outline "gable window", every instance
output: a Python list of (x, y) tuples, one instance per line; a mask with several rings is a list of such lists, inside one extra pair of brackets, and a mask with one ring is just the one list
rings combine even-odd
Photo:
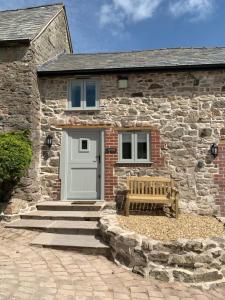
[(149, 133), (145, 132), (121, 132), (119, 135), (119, 160), (120, 162), (129, 163), (140, 163), (149, 162), (150, 160), (150, 156), (149, 137)]
[(98, 82), (95, 80), (73, 80), (75, 81), (71, 81), (70, 86), (69, 103), (69, 107), (70, 109), (79, 110), (88, 110), (97, 109), (99, 106), (98, 91), (99, 93)]

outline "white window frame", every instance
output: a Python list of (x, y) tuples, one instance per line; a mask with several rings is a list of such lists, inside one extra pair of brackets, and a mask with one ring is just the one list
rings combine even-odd
[[(99, 109), (99, 81), (94, 79), (74, 79), (76, 80), (71, 80), (69, 84), (69, 92), (68, 90), (69, 95), (68, 100), (69, 98), (68, 105), (68, 109), (71, 110), (95, 110)], [(87, 106), (86, 103), (86, 87), (88, 83), (94, 83), (96, 88), (96, 96), (95, 94), (96, 100), (96, 105), (92, 107)], [(74, 84), (82, 86), (81, 87), (81, 100), (80, 107), (73, 107), (72, 104), (72, 87)]]
[[(148, 132), (144, 131), (137, 131), (133, 132), (129, 131), (119, 132), (119, 163), (149, 163), (150, 161), (150, 135)], [(139, 133), (146, 134), (147, 144), (147, 158), (145, 159), (138, 159), (137, 156), (138, 152), (137, 151), (137, 137)], [(122, 156), (122, 136), (124, 133), (131, 134), (131, 141), (132, 145), (131, 150), (131, 154), (132, 158), (130, 159), (123, 159)]]

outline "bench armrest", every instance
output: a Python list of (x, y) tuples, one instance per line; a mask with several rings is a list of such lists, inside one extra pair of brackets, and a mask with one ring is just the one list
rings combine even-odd
[(173, 187), (172, 190), (174, 192), (179, 193), (179, 192), (177, 188)]
[(173, 187), (169, 193), (168, 192), (168, 197), (171, 199), (177, 199), (178, 195), (179, 195), (179, 191), (175, 188)]

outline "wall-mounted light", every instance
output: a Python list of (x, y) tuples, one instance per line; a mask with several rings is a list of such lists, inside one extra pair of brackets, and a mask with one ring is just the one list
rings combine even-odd
[(126, 76), (119, 76), (118, 79), (118, 88), (121, 89), (126, 89), (128, 86), (128, 77)]
[(53, 137), (50, 135), (49, 134), (46, 138), (46, 145), (50, 148), (52, 146), (53, 142)]
[(204, 167), (204, 161), (200, 160), (197, 162), (197, 167), (200, 169)]
[(211, 154), (214, 158), (217, 157), (218, 153), (218, 146), (214, 143), (213, 143), (210, 148), (210, 152)]

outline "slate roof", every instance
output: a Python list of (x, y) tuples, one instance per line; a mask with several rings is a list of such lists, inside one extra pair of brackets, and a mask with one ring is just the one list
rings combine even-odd
[(0, 11), (0, 42), (9, 41), (32, 40), (48, 23), (63, 7), (63, 4), (54, 4), (52, 5), (48, 5), (23, 9), (15, 10), (4, 11)]
[(83, 54), (67, 54), (58, 56), (58, 58), (48, 62), (41, 66), (38, 71), (40, 74), (49, 73), (79, 73), (105, 71), (149, 69), (184, 68), (191, 68), (195, 66), (201, 67), (220, 66), (225, 65), (225, 48), (178, 48), (164, 49), (140, 51), (129, 52), (107, 53)]

